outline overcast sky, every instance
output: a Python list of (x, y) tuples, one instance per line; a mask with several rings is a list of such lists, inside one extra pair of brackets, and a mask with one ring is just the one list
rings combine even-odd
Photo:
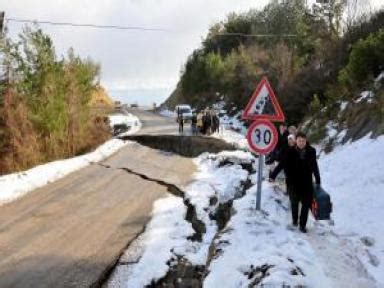
[[(89, 56), (102, 65), (102, 83), (114, 97), (131, 102), (135, 101), (148, 104), (153, 101), (160, 102), (172, 91), (178, 80), (181, 68), (192, 51), (200, 46), (202, 37), (207, 33), (209, 27), (216, 22), (223, 20), (228, 13), (246, 11), (252, 8), (258, 8), (265, 5), (270, 0), (53, 0), (0, 0), (0, 10), (5, 10), (7, 18), (15, 18), (112, 25), (153, 27), (172, 30), (172, 32), (154, 32), (111, 30), (84, 28), (40, 26), (52, 36), (58, 53), (63, 54), (69, 47), (73, 47), (77, 53), (84, 57)], [(14, 35), (21, 31), (22, 24), (8, 22), (9, 34)], [(378, 5), (382, 0), (372, 0)]]

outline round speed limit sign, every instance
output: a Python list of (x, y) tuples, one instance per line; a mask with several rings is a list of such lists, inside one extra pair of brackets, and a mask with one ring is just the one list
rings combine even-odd
[(274, 149), (277, 144), (278, 140), (278, 134), (276, 129), (274, 125), (270, 121), (266, 120), (258, 120), (253, 122), (249, 128), (248, 127), (247, 136), (248, 143), (252, 151), (261, 154), (266, 154), (270, 153)]

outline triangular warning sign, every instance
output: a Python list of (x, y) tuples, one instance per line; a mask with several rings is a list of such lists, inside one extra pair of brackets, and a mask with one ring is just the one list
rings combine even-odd
[(271, 87), (266, 77), (264, 77), (258, 85), (244, 111), (242, 117), (244, 119), (250, 120), (265, 119), (273, 121), (281, 122), (285, 122), (285, 117), (283, 112)]

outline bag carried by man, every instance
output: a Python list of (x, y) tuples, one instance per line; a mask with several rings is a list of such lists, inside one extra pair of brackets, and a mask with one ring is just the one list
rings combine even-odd
[(316, 220), (331, 220), (332, 204), (330, 197), (330, 195), (320, 186), (315, 184), (314, 189), (314, 193), (312, 202), (311, 209), (313, 215)]

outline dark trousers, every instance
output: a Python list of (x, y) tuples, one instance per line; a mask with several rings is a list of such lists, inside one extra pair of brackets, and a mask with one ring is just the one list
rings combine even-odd
[[(298, 194), (297, 191), (294, 190), (292, 186), (287, 186), (291, 204), (292, 220), (293, 224), (296, 225), (299, 223), (300, 227), (305, 228), (307, 223), (308, 215), (310, 207), (312, 201), (311, 201), (310, 197), (303, 197)], [(300, 218), (300, 222), (298, 222), (299, 218), (299, 203), (301, 203)]]
[(183, 126), (184, 122), (183, 124), (184, 121), (183, 120), (179, 120), (179, 133), (183, 133)]

